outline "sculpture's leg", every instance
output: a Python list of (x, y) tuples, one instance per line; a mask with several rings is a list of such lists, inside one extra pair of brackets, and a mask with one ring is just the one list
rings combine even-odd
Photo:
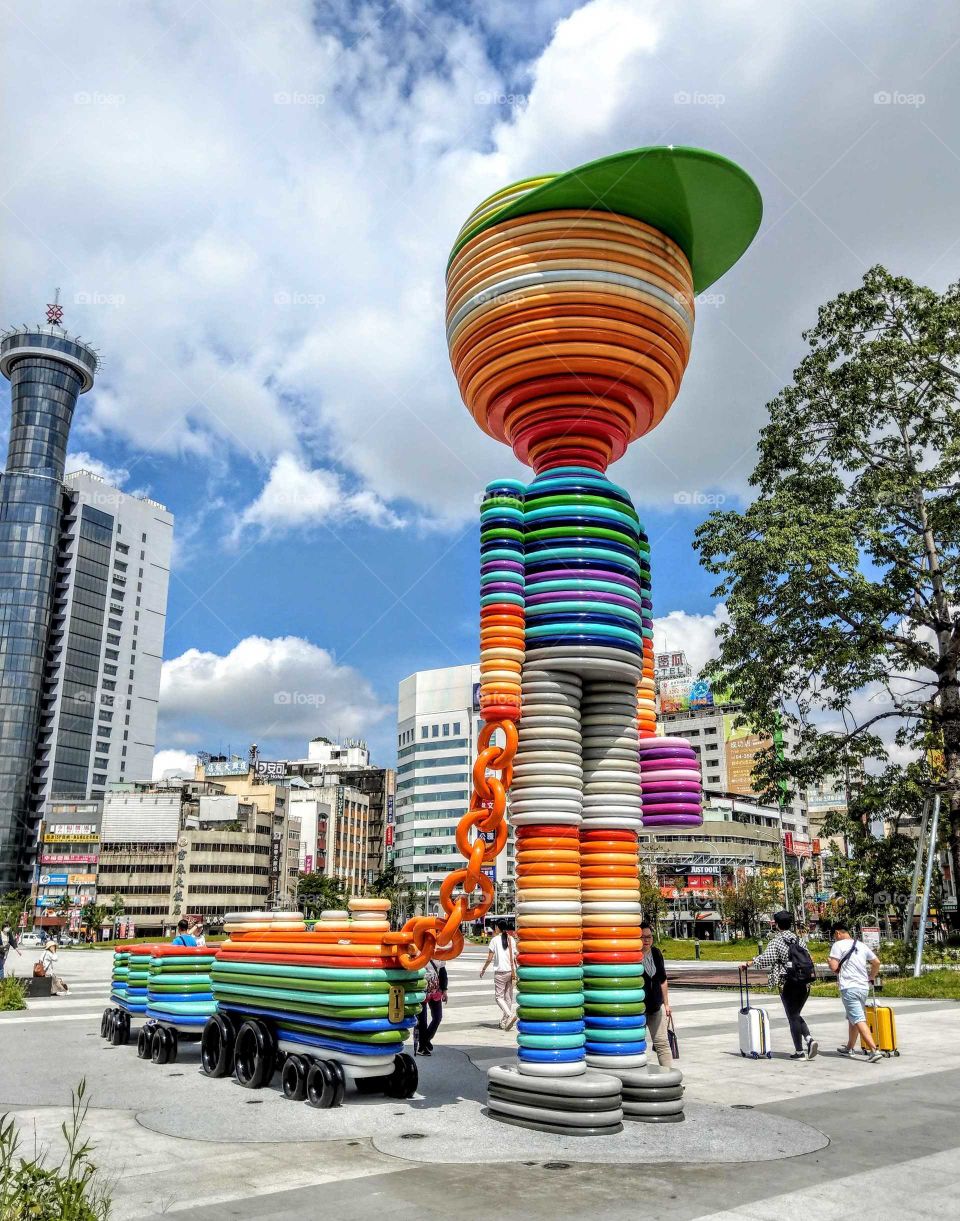
[(582, 979), (582, 934), (580, 900), (579, 828), (581, 820), (582, 778), (580, 720), (581, 681), (575, 674), (524, 666), (522, 694), (523, 711), (510, 800), (510, 820), (516, 831), (517, 851), (518, 999), (518, 1036), (520, 1073), (532, 1076), (574, 1076), (585, 1072)]
[(640, 902), (637, 835), (641, 825), (640, 775), (637, 748), (636, 681), (626, 677), (584, 679), (581, 713), (583, 753), (583, 819), (580, 832), (584, 942), (584, 981), (587, 1064), (614, 1074), (642, 1067), (646, 1058)]
[(583, 965), (580, 890), (580, 841), (582, 782), (580, 715), (582, 680), (574, 673), (553, 669), (542, 660), (535, 666), (524, 664), (522, 690), (523, 711), (510, 800), (510, 818), (517, 835), (518, 1009), (518, 1069), (508, 1066), (492, 1068), (488, 1075), (488, 1104), (491, 1114), (508, 1122), (558, 1133), (609, 1134), (620, 1130), (622, 1117), (620, 1079), (587, 1070), (583, 1013)]

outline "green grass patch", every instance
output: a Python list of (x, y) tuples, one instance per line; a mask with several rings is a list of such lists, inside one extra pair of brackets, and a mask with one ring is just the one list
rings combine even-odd
[[(881, 1001), (887, 998), (947, 999), (960, 1001), (960, 972), (947, 969), (941, 969), (927, 972), (918, 977), (884, 977), (882, 990), (877, 994)], [(838, 986), (834, 983), (822, 983), (814, 986), (811, 990), (812, 996), (839, 997)]]
[[(704, 961), (729, 962), (741, 963), (755, 957), (758, 952), (758, 942), (754, 939), (747, 940), (739, 939), (729, 942), (700, 941), (700, 958)], [(659, 938), (656, 943), (666, 959), (677, 960), (695, 960), (695, 942), (689, 939)], [(826, 962), (829, 946), (825, 943), (810, 941), (809, 948), (815, 962)]]

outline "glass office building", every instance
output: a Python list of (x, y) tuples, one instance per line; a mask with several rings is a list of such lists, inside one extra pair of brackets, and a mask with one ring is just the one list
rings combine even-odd
[[(12, 417), (7, 463), (0, 487), (0, 893), (30, 880), (45, 781), (37, 770), (37, 750), (49, 670), (62, 648), (62, 635), (52, 633), (58, 579), (63, 516), (68, 507), (63, 484), (69, 430), (78, 396), (92, 386), (98, 363), (96, 352), (54, 324), (7, 331), (0, 340), (0, 372), (11, 381)], [(91, 523), (93, 544), (96, 538), (96, 522)]]

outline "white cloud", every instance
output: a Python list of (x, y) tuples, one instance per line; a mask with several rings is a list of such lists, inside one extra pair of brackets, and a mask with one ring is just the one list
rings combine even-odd
[(719, 655), (719, 642), (715, 633), (720, 624), (728, 622), (728, 616), (725, 604), (719, 603), (710, 614), (693, 614), (680, 610), (672, 611), (663, 617), (654, 617), (654, 646), (656, 651), (683, 650), (696, 675), (708, 661)]
[(180, 776), (185, 776), (192, 779), (195, 773), (196, 755), (192, 752), (176, 749), (165, 749), (155, 752), (152, 779), (159, 780)]
[(337, 472), (325, 469), (308, 469), (295, 454), (280, 454), (272, 468), (268, 480), (256, 500), (244, 509), (238, 523), (239, 527), (255, 525), (261, 527), (268, 533), (290, 528), (300, 529), (354, 519), (382, 527), (399, 527), (404, 522), (370, 490), (348, 491)]
[(89, 471), (99, 476), (114, 487), (123, 488), (130, 477), (130, 471), (123, 467), (113, 467), (86, 452), (81, 450), (68, 452), (65, 468), (67, 474), (83, 470)]
[(265, 638), (253, 635), (242, 640), (226, 655), (192, 649), (163, 664), (160, 693), (160, 724), (158, 736), (166, 748), (198, 748), (218, 752), (223, 746), (243, 753), (252, 742), (289, 751), (305, 752), (307, 739), (317, 736), (360, 736), (387, 716), (392, 708), (380, 702), (369, 682), (353, 667), (338, 664), (328, 651), (298, 637)]
[[(37, 287), (62, 274), (67, 326), (93, 338), (106, 360), (96, 388), (83, 399), (74, 434), (89, 447), (106, 435), (152, 453), (184, 455), (207, 467), (237, 453), (273, 467), (284, 454), (303, 453), (303, 469), (339, 470), (353, 494), (368, 493), (366, 520), (385, 512), (450, 521), (474, 515), (474, 494), (488, 479), (516, 471), (511, 455), (480, 433), (459, 401), (443, 339), (443, 275), (450, 242), (468, 211), (487, 193), (526, 173), (560, 170), (620, 149), (662, 141), (702, 145), (733, 156), (757, 177), (766, 198), (767, 226), (755, 248), (718, 288), (724, 304), (701, 308), (693, 357), (679, 401), (655, 434), (635, 446), (614, 473), (645, 503), (668, 503), (683, 488), (744, 494), (764, 404), (789, 378), (818, 303), (857, 282), (871, 261), (939, 283), (947, 276), (954, 192), (942, 172), (942, 150), (956, 110), (957, 77), (938, 71), (922, 109), (874, 105), (877, 88), (916, 89), (951, 37), (952, 7), (932, 0), (917, 23), (906, 6), (871, 24), (858, 4), (831, 13), (829, 27), (801, 5), (654, 5), (643, 0), (539, 0), (466, 12), (445, 4), (375, 5), (297, 0), (278, 6), (212, 0), (171, 17), (163, 6), (105, 3), (92, 19), (84, 5), (35, 6), (10, 29), (7, 74), (12, 113), (1, 155), (6, 161), (5, 319), (33, 318), (40, 308)], [(527, 99), (512, 109), (495, 101), (512, 94)], [(681, 94), (723, 101), (677, 104)]]

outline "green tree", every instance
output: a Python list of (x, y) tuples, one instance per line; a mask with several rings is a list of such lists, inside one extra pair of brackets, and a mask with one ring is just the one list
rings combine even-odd
[[(715, 512), (697, 531), (697, 545), (707, 569), (723, 578), (715, 594), (726, 598), (730, 622), (721, 629), (721, 657), (707, 669), (714, 681), (727, 687), (751, 725), (772, 735), (786, 723), (798, 730), (801, 749), (781, 759), (773, 746), (761, 754), (754, 776), (772, 797), (780, 780), (795, 789), (868, 759), (889, 763), (889, 739), (921, 753), (942, 746), (945, 764), (942, 782), (953, 874), (960, 877), (960, 498), (956, 491), (960, 473), (960, 284), (941, 295), (875, 266), (857, 289), (825, 304), (805, 337), (810, 348), (789, 385), (771, 401), (751, 482), (758, 494), (746, 512)], [(824, 733), (827, 719), (840, 727)]]
[(901, 922), (908, 920), (909, 895), (917, 843), (900, 829), (918, 822), (931, 779), (926, 761), (903, 766), (891, 765), (878, 775), (865, 777), (854, 794), (848, 809), (832, 811), (824, 819), (820, 834), (829, 837), (842, 837), (846, 852), (831, 844), (830, 869), (834, 899), (833, 914), (857, 923), (867, 920), (887, 920), (892, 909)]
[(777, 884), (759, 872), (750, 876), (740, 872), (731, 882), (719, 887), (715, 893), (716, 908), (726, 925), (735, 932), (740, 931), (747, 937), (757, 937), (761, 931), (763, 919), (770, 914), (776, 903), (778, 893)]
[(116, 937), (119, 923), (125, 912), (125, 904), (122, 896), (116, 893), (112, 896), (111, 909), (111, 920), (114, 934)]
[(662, 893), (655, 873), (651, 876), (641, 864), (638, 875), (639, 879), (640, 899), (642, 910), (642, 920), (652, 926), (658, 938), (660, 934), (660, 923), (667, 906), (667, 902)]
[(378, 875), (370, 885), (369, 892), (376, 897), (389, 899), (391, 904), (388, 916), (392, 928), (400, 928), (412, 910), (412, 890), (397, 867), (395, 862), (391, 862)]
[(346, 910), (350, 893), (342, 879), (327, 876), (318, 872), (312, 873), (300, 873), (297, 891), (297, 904), (307, 919), (316, 919), (323, 910)]
[(9, 924), (12, 929), (17, 930), (20, 924), (21, 916), (30, 903), (29, 895), (25, 891), (15, 890), (7, 893), (0, 897), (0, 927)]
[(93, 934), (95, 938), (99, 938), (102, 927), (109, 915), (109, 907), (89, 900), (81, 909), (80, 922), (86, 933)]

